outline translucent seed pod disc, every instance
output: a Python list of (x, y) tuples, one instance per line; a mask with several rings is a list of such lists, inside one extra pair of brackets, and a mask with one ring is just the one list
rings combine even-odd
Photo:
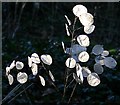
[(95, 63), (94, 66), (94, 71), (98, 74), (102, 74), (104, 70), (101, 64), (99, 63)]
[(71, 58), (68, 58), (65, 63), (68, 68), (74, 68), (76, 64), (76, 63), (75, 59)]
[(80, 53), (78, 57), (79, 61), (83, 62), (87, 62), (89, 59), (89, 54), (85, 51), (84, 51)]
[(115, 68), (117, 64), (116, 60), (114, 58), (110, 57), (107, 57), (104, 59), (104, 63), (106, 67), (111, 68)]
[(75, 16), (79, 17), (81, 14), (86, 13), (87, 13), (87, 8), (85, 6), (81, 5), (77, 5), (73, 7), (73, 12)]
[(24, 72), (19, 72), (17, 75), (17, 81), (22, 84), (24, 84), (26, 81), (27, 83), (28, 75)]
[(94, 87), (100, 84), (100, 79), (98, 75), (96, 74), (98, 73), (92, 73), (87, 76), (87, 80), (89, 85)]
[(89, 37), (86, 35), (80, 35), (77, 37), (77, 41), (81, 46), (85, 47), (88, 47), (90, 44)]

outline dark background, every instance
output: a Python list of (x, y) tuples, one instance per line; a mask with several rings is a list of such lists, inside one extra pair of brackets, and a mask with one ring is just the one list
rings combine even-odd
[[(15, 79), (13, 85), (9, 86), (7, 78), (5, 75), (5, 67), (9, 65), (14, 59), (22, 61), (27, 65), (27, 57), (31, 55), (31, 54), (35, 52), (39, 54), (39, 55), (47, 53), (51, 55), (53, 59), (53, 64), (48, 67), (53, 73), (56, 80), (55, 84), (57, 85), (61, 93), (63, 92), (64, 80), (64, 72), (66, 67), (64, 63), (67, 57), (64, 53), (61, 46), (61, 41), (65, 42), (65, 44), (69, 46), (70, 38), (66, 34), (65, 27), (64, 25), (66, 21), (64, 15), (67, 15), (69, 19), (73, 22), (75, 17), (72, 11), (73, 7), (78, 4), (82, 4), (88, 8), (88, 12), (92, 13), (95, 21), (94, 23), (96, 27), (95, 31), (89, 36), (91, 41), (91, 44), (87, 51), (91, 51), (92, 47), (96, 44), (103, 44), (105, 49), (110, 51), (110, 55), (114, 57), (118, 63), (117, 67), (113, 70), (105, 68), (104, 74), (100, 75), (101, 80), (101, 84), (97, 87), (93, 87), (89, 86), (85, 79), (84, 85), (78, 85), (72, 98), (71, 102), (72, 104), (79, 103), (82, 105), (120, 105), (120, 55), (120, 3), (101, 3), (103, 2), (91, 3), (88, 2), (84, 3), (79, 3), (69, 2), (65, 3), (65, 2), (61, 3), (57, 2), (49, 3), (40, 3), (2, 3), (2, 62), (2, 93), (2, 98), (6, 97), (8, 93), (14, 89), (14, 87), (18, 85), (18, 83)], [(60, 104), (61, 100), (61, 97), (59, 93), (55, 91), (54, 87), (47, 81), (47, 77), (43, 70), (40, 70), (40, 74), (44, 76), (46, 80), (46, 85), (44, 88), (40, 83), (38, 78), (29, 81), (25, 84), (19, 89), (16, 91), (18, 92), (11, 95), (3, 103), (4, 105), (8, 103), (16, 94), (20, 92), (32, 82), (35, 84), (10, 102), (9, 105), (24, 104), (31, 104), (29, 105), (40, 104), (51, 103)], [(74, 85), (74, 82), (67, 90), (66, 96), (64, 102), (65, 104), (68, 100), (71, 92)], [(23, 70), (30, 75), (31, 73), (26, 66)], [(15, 71), (12, 71), (12, 76), (13, 74), (15, 78)], [(90, 65), (91, 70), (92, 72), (93, 65)], [(80, 24), (78, 21), (78, 25)], [(75, 33), (78, 34), (79, 32)]]

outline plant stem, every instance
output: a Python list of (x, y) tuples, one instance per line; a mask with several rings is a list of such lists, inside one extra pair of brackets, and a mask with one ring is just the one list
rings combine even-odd
[(8, 104), (21, 94), (27, 89), (33, 85), (35, 83), (33, 83), (28, 86), (23, 90), (14, 97), (8, 102)]
[[(53, 85), (56, 90), (56, 91), (60, 93), (60, 95), (62, 95), (59, 90), (58, 88), (54, 83), (50, 77), (49, 75), (49, 77), (50, 81), (52, 85)], [(47, 74), (48, 76), (49, 74), (49, 72), (48, 71), (42, 62), (41, 61), (42, 66), (46, 72)]]
[(68, 104), (69, 104), (73, 95), (77, 85), (77, 81), (76, 84), (75, 84), (71, 94), (69, 100), (68, 99)]

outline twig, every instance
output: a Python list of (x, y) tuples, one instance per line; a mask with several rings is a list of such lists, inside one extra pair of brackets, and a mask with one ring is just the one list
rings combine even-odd
[(8, 93), (6, 97), (2, 100), (2, 104), (3, 103), (8, 99), (10, 98), (13, 93), (19, 89), (22, 85), (20, 84), (18, 84), (13, 90)]
[[(30, 105), (32, 105), (32, 103), (29, 96), (28, 95), (26, 90), (25, 90), (25, 94), (27, 98)], [(23, 85), (24, 88), (22, 89), (25, 89), (25, 87)]]
[(23, 90), (14, 97), (8, 102), (8, 104), (21, 94), (27, 89), (33, 85), (35, 83), (33, 83), (28, 86)]
[(77, 81), (74, 87), (72, 92), (68, 101), (68, 105), (69, 104), (73, 95), (77, 85)]
[(12, 37), (13, 39), (19, 27), (20, 22), (23, 11), (26, 4), (26, 2), (22, 5), (21, 9), (18, 20), (17, 25), (13, 33)]
[[(60, 93), (61, 96), (62, 94), (60, 92), (60, 91), (56, 85), (54, 83), (50, 77), (50, 75), (49, 77), (50, 81), (53, 86), (55, 87), (56, 91)], [(48, 75), (50, 74), (49, 73), (43, 63), (41, 61), (42, 66)]]
[(67, 88), (71, 85), (74, 80), (74, 79), (65, 87)]

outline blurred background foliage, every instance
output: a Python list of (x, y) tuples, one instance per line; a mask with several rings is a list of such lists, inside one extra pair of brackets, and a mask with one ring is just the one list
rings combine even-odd
[[(113, 70), (105, 68), (104, 74), (100, 75), (101, 80), (101, 84), (96, 87), (92, 87), (88, 85), (86, 81), (81, 85), (77, 86), (76, 90), (74, 94), (71, 102), (72, 104), (79, 103), (82, 105), (120, 105), (120, 55), (120, 3), (105, 3), (99, 2), (93, 3), (85, 2), (81, 3), (69, 2), (65, 2), (61, 3), (57, 2), (50, 3), (50, 2), (46, 3), (42, 2), (38, 3), (2, 3), (2, 98), (4, 99), (10, 91), (12, 91), (16, 85), (20, 84), (15, 80), (12, 86), (9, 86), (7, 78), (5, 75), (5, 67), (9, 65), (13, 60), (18, 60), (23, 61), (27, 66), (27, 57), (31, 55), (31, 54), (35, 52), (39, 54), (39, 55), (47, 53), (51, 55), (53, 59), (53, 64), (47, 68), (52, 71), (54, 76), (56, 80), (55, 84), (57, 85), (61, 93), (63, 92), (64, 80), (64, 73), (66, 68), (64, 63), (67, 57), (64, 53), (62, 49), (61, 42), (63, 41), (69, 47), (70, 38), (66, 35), (65, 26), (66, 21), (64, 15), (67, 15), (69, 19), (73, 22), (74, 20), (74, 16), (72, 12), (72, 8), (77, 4), (81, 4), (87, 7), (89, 12), (94, 15), (95, 24), (96, 28), (94, 32), (89, 36), (91, 41), (91, 46), (87, 49), (90, 51), (95, 44), (103, 44), (105, 49), (110, 51), (110, 55), (114, 57), (118, 63), (117, 67)], [(18, 93), (20, 92), (32, 82), (35, 83), (24, 92), (10, 102), (9, 105), (23, 104), (29, 104), (29, 105), (50, 103), (61, 104), (61, 96), (54, 88), (49, 82), (46, 75), (43, 70), (40, 70), (40, 74), (44, 76), (46, 80), (46, 86), (44, 87), (41, 85), (39, 79), (37, 78), (34, 80), (29, 81), (19, 89), (16, 91), (18, 92), (13, 94), (8, 97), (8, 99), (2, 104), (7, 105), (9, 101)], [(67, 102), (73, 87), (74, 83), (68, 88), (64, 102)], [(25, 73), (31, 74), (31, 72), (26, 66), (24, 69)], [(89, 65), (92, 71), (93, 71), (93, 65)], [(12, 71), (15, 78), (15, 71)], [(76, 34), (81, 34), (81, 32), (77, 32)], [(80, 25), (79, 21), (77, 25)]]

